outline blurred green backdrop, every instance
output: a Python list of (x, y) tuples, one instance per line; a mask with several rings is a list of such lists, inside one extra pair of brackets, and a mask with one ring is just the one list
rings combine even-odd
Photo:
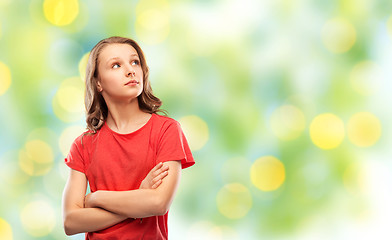
[(170, 116), (180, 121), (189, 141), (197, 163), (194, 167), (184, 170), (181, 185), (169, 215), (169, 239), (391, 239), (390, 223), (392, 215), (390, 125), (392, 114), (391, 102), (392, 22), (391, 14), (392, 2), (388, 0), (317, 0), (224, 0), (214, 1), (144, 0), (140, 1), (78, 0), (0, 0), (0, 200), (0, 239), (84, 239), (83, 235), (66, 237), (62, 228), (61, 197), (68, 170), (63, 162), (71, 143), (84, 129), (83, 83), (84, 69), (89, 51), (101, 39), (115, 35), (133, 38), (140, 44), (146, 55), (153, 90), (162, 100)]

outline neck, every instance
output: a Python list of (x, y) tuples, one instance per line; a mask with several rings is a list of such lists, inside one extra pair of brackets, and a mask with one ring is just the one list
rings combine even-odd
[(114, 130), (120, 132), (126, 132), (130, 130), (128, 129), (133, 129), (135, 125), (138, 125), (145, 117), (147, 113), (143, 112), (139, 107), (138, 100), (139, 99), (135, 98), (128, 102), (122, 102), (118, 103), (118, 102), (114, 103), (109, 101), (107, 102), (108, 110), (108, 116), (106, 121), (109, 127)]

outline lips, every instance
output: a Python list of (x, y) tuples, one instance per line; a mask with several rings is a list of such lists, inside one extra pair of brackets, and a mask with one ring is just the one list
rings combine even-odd
[(133, 80), (132, 80), (128, 82), (124, 85), (132, 85), (139, 84), (139, 81)]

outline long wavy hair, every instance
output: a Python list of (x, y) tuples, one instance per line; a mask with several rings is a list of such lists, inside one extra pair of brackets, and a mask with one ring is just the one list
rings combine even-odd
[(138, 99), (139, 108), (143, 111), (149, 113), (156, 113), (160, 112), (167, 115), (165, 110), (161, 110), (162, 101), (153, 94), (149, 79), (149, 69), (146, 63), (145, 57), (143, 52), (139, 45), (132, 39), (122, 37), (114, 36), (102, 40), (94, 46), (90, 53), (86, 69), (86, 79), (85, 98), (86, 118), (87, 128), (93, 135), (102, 127), (108, 116), (108, 107), (102, 95), (98, 90), (97, 83), (99, 79), (98, 64), (99, 55), (105, 47), (110, 44), (129, 44), (136, 50), (139, 57), (143, 74), (143, 92), (137, 97)]

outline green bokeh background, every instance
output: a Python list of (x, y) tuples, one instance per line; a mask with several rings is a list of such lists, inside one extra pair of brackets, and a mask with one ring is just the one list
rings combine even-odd
[[(140, 1), (78, 0), (76, 18), (64, 26), (54, 24), (44, 15), (44, 0), (0, 0), (0, 62), (7, 66), (11, 74), (11, 85), (0, 97), (0, 174), (0, 237), (11, 227), (13, 239), (84, 239), (83, 235), (67, 237), (62, 230), (61, 197), (67, 173), (60, 144), (63, 131), (70, 127), (84, 126), (84, 116), (82, 112), (69, 113), (66, 119), (56, 116), (53, 102), (62, 84), (68, 79), (80, 76), (79, 64), (82, 58), (101, 39), (115, 35), (133, 38), (140, 44), (146, 55), (152, 87), (171, 117), (178, 120), (185, 116), (196, 115), (208, 125), (208, 140), (202, 148), (193, 152), (197, 165), (184, 171), (179, 189), (169, 215), (169, 235), (171, 239), (391, 239), (390, 225), (392, 215), (390, 130), (389, 123), (392, 119), (391, 97), (392, 27), (391, 13), (392, 2), (387, 0), (343, 0), (339, 1), (281, 0), (231, 0), (209, 1), (147, 0)], [(312, 142), (309, 131), (310, 124), (316, 115), (332, 112), (344, 122), (345, 137), (338, 147), (328, 150), (321, 149)], [(255, 187), (250, 178), (251, 166), (262, 156), (274, 156), (285, 165), (285, 181), (277, 190), (267, 192)], [(358, 112), (369, 112), (377, 118), (381, 127), (381, 136), (372, 146), (360, 147), (347, 137), (348, 123), (351, 117)], [(294, 139), (283, 140), (276, 136), (272, 128), (271, 117), (276, 109), (284, 105), (294, 106), (303, 113), (305, 126)], [(241, 184), (251, 195), (251, 206), (245, 207), (244, 216), (233, 219), (229, 218), (218, 209), (217, 197), (227, 184)], [(53, 162), (43, 167), (46, 173), (31, 176), (21, 168), (20, 159), (28, 141), (37, 139), (46, 142), (53, 150)], [(48, 219), (55, 225), (42, 236), (31, 236), (21, 218), (28, 204), (37, 201), (45, 202), (55, 215)], [(330, 42), (344, 40), (347, 29), (328, 33), (330, 38), (324, 36), (332, 19), (338, 19), (350, 25), (355, 33), (354, 43), (344, 51), (336, 52), (327, 46)], [(365, 94), (357, 90), (350, 80), (354, 67), (367, 60), (377, 68), (364, 77), (365, 84), (371, 91)], [(54, 1), (60, 21), (75, 10), (64, 8), (70, 1)], [(232, 208), (243, 207), (243, 198), (229, 194), (225, 197)], [(42, 220), (46, 216), (36, 216)]]

